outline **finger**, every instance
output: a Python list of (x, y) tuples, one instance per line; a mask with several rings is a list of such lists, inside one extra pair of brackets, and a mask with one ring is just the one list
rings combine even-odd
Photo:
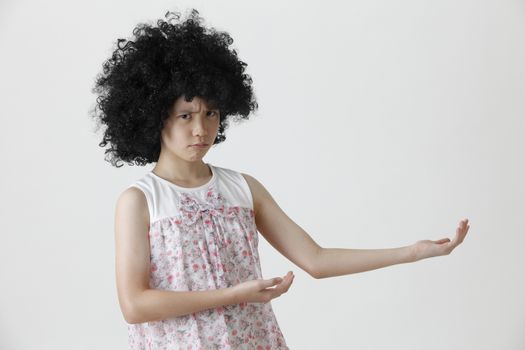
[(285, 292), (289, 289), (292, 284), (293, 281), (295, 277), (292, 273), (291, 275), (287, 276), (287, 278), (283, 280), (283, 282), (278, 286), (282, 286), (283, 291)]
[(262, 287), (263, 289), (266, 288), (276, 285), (282, 282), (283, 279), (280, 277), (276, 277), (274, 278), (269, 279), (265, 280), (262, 280)]
[(291, 286), (292, 282), (293, 283), (295, 277), (293, 274), (292, 276), (289, 283), (286, 287), (285, 292), (287, 292)]
[(289, 288), (291, 284), (293, 281), (294, 277), (293, 273), (288, 273), (283, 280), (276, 288), (277, 290), (278, 288), (281, 292), (282, 293), (286, 292)]
[(463, 234), (466, 228), (466, 224), (463, 220), (459, 225), (457, 229), (456, 230), (456, 235), (460, 235), (459, 236)]
[(459, 243), (461, 243), (464, 239), (468, 231), (469, 227), (469, 225), (465, 223), (463, 223), (463, 225), (458, 231), (457, 235), (459, 236), (458, 239)]
[(466, 220), (463, 220), (461, 226), (462, 228), (465, 232), (465, 234), (467, 230), (468, 232), (468, 228), (471, 227), (467, 224), (469, 223), (468, 220), (468, 219), (464, 219)]
[(293, 274), (290, 270), (284, 277), (282, 280), (281, 284), (285, 284), (289, 282), (289, 281), (293, 276)]
[(285, 278), (279, 277), (277, 277), (265, 280), (261, 280), (261, 289), (265, 289), (271, 287), (275, 285), (277, 285), (274, 289), (279, 287), (279, 285), (286, 282), (286, 278), (291, 275), (291, 272), (289, 272), (283, 277)]
[(292, 271), (288, 271), (286, 275), (283, 277), (285, 278), (289, 277), (293, 275), (293, 272)]
[(289, 289), (294, 279), (294, 276), (292, 275), (290, 276), (289, 276), (287, 280), (285, 280), (280, 284), (276, 287), (274, 288), (274, 292), (277, 293), (274, 297), (277, 297), (284, 293), (286, 293)]
[(278, 286), (287, 284), (293, 274), (287, 273), (289, 274), (286, 274), (283, 278), (282, 277), (280, 283), (278, 284), (280, 285)]
[(453, 248), (462, 243), (468, 230), (468, 225), (466, 225), (465, 221), (462, 221), (456, 231), (456, 234), (454, 238), (451, 243), (451, 247), (453, 247)]

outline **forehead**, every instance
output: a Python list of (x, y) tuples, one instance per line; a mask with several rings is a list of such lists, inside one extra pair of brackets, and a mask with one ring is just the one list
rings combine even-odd
[(183, 94), (183, 96), (178, 97), (173, 106), (174, 111), (190, 111), (194, 112), (198, 111), (202, 108), (207, 109), (214, 108), (213, 104), (206, 100), (200, 97), (196, 96), (190, 101), (186, 101)]

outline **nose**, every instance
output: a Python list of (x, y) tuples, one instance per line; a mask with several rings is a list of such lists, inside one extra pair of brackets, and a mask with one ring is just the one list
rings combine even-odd
[(193, 129), (193, 135), (196, 136), (203, 136), (207, 135), (206, 126), (204, 120), (203, 122), (203, 118), (195, 118), (195, 123)]

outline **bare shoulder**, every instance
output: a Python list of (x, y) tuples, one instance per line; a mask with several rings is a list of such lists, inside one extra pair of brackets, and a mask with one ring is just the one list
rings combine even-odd
[(263, 185), (263, 184), (254, 177), (248, 174), (242, 173), (241, 174), (245, 179), (248, 184), (251, 191), (254, 203), (254, 210), (257, 214), (259, 207), (262, 200), (267, 199), (274, 200), (270, 194)]
[(258, 196), (256, 192), (257, 183), (256, 185), (257, 180), (248, 174), (242, 173), (241, 174), (244, 178), (246, 181), (251, 192), (252, 197), (253, 201), (254, 212), (257, 213), (257, 210)]
[(138, 188), (132, 186), (123, 191), (120, 195), (117, 200), (116, 207), (116, 218), (123, 215), (128, 217), (131, 216), (138, 216), (138, 219), (142, 221), (142, 224), (149, 226), (149, 221), (150, 221), (147, 201), (145, 196), (143, 192)]
[(253, 192), (256, 188), (258, 184), (258, 182), (255, 178), (248, 174), (242, 173), (241, 174), (245, 179), (249, 186), (252, 191)]
[(146, 199), (144, 194), (139, 188), (132, 186), (130, 186), (122, 192), (118, 198), (117, 203), (125, 202), (123, 203), (132, 202), (143, 202), (143, 204), (147, 204)]

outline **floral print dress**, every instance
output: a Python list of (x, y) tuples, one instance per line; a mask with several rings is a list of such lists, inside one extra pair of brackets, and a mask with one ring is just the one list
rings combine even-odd
[[(245, 281), (262, 278), (258, 249), (258, 235), (255, 222), (251, 192), (241, 172), (208, 164), (213, 176), (205, 185), (191, 188), (181, 187), (150, 172), (132, 185), (142, 190), (147, 200), (150, 217), (149, 237), (150, 247), (150, 288), (177, 291), (195, 291), (228, 288)], [(248, 303), (244, 302), (205, 310), (163, 320), (127, 325), (129, 350), (162, 350), (254, 349), (259, 350), (288, 349), (270, 303)]]

